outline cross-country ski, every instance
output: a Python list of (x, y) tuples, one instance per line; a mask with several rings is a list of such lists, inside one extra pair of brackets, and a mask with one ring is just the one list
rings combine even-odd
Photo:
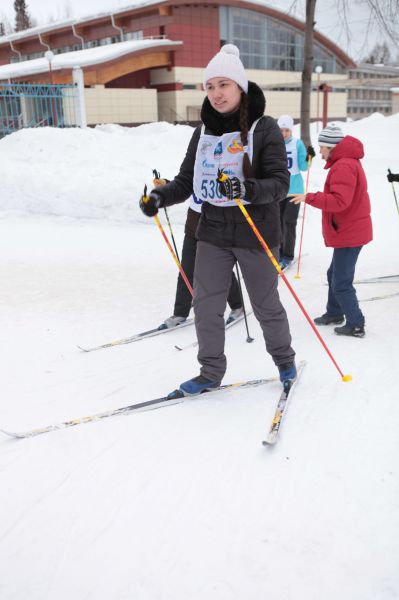
[(175, 327), (171, 328), (162, 328), (158, 327), (134, 335), (129, 337), (114, 340), (114, 341), (106, 343), (96, 346), (87, 348), (80, 346), (78, 346), (79, 349), (86, 353), (98, 350), (126, 344), (161, 335), (174, 331), (179, 330), (194, 323), (194, 319), (190, 318)]
[[(116, 416), (126, 415), (129, 413), (160, 408), (183, 402), (202, 394), (194, 394), (190, 396), (185, 396), (181, 394), (172, 393), (162, 397), (141, 402), (118, 408), (100, 412), (90, 415), (84, 417), (76, 418), (47, 426), (36, 428), (22, 432), (13, 432), (0, 428), (0, 432), (10, 437), (19, 439), (35, 437), (42, 434), (101, 420)], [(215, 389), (211, 390), (207, 393), (212, 394), (222, 391), (233, 391), (243, 388), (252, 388), (272, 382), (276, 381), (275, 376), (274, 378), (243, 381), (238, 383), (224, 384)]]
[(289, 401), (291, 400), (295, 389), (305, 367), (305, 361), (302, 361), (299, 366), (296, 379), (292, 381), (289, 380), (283, 383), (283, 390), (278, 401), (276, 409), (266, 438), (262, 443), (265, 445), (271, 445), (276, 444), (282, 423), (287, 411)]

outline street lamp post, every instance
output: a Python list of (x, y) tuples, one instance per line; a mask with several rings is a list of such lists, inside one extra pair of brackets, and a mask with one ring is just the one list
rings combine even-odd
[(319, 103), (320, 83), (320, 76), (323, 70), (322, 66), (319, 65), (315, 67), (315, 71), (317, 75), (317, 94), (316, 105), (317, 103), (316, 111), (317, 117), (316, 115), (317, 127), (317, 133), (319, 130)]
[(57, 127), (57, 123), (56, 106), (54, 95), (54, 87), (53, 89), (54, 84), (52, 66), (52, 61), (54, 58), (54, 54), (51, 50), (47, 50), (44, 55), (47, 60), (49, 64), (49, 73), (51, 88), (50, 92), (51, 94), (52, 103), (53, 123), (54, 126)]
[(332, 89), (332, 87), (326, 84), (322, 84), (323, 98), (323, 115), (322, 124), (324, 129), (327, 125), (328, 113), (328, 94)]

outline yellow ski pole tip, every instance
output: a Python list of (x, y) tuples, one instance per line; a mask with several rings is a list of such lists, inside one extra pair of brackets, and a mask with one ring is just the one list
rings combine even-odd
[(342, 381), (345, 382), (351, 381), (353, 379), (351, 375), (347, 374), (349, 375), (345, 375), (342, 377)]
[(296, 279), (300, 279), (302, 277), (298, 274), (297, 274), (293, 277)]

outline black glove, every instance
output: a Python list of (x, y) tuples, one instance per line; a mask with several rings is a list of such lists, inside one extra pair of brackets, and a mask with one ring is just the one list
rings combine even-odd
[(393, 181), (399, 182), (399, 174), (394, 174), (389, 171), (388, 175), (387, 176), (388, 181), (392, 183)]
[(224, 181), (219, 181), (218, 183), (219, 191), (222, 196), (226, 197), (230, 200), (237, 199), (245, 200), (246, 192), (246, 188), (244, 183), (238, 177), (232, 177), (234, 178), (229, 178)]
[(309, 161), (309, 157), (311, 161), (315, 156), (316, 155), (314, 149), (310, 144), (307, 148), (307, 153), (306, 160)]
[(141, 196), (139, 204), (140, 208), (145, 215), (149, 217), (155, 216), (158, 212), (159, 207), (162, 205), (162, 197), (157, 191), (153, 190), (147, 197), (145, 194)]

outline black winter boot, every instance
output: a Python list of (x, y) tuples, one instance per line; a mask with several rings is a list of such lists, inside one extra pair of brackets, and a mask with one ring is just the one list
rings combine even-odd
[(317, 325), (322, 325), (339, 324), (343, 322), (344, 320), (344, 316), (342, 315), (338, 315), (334, 316), (327, 314), (329, 313), (324, 313), (323, 315), (314, 319), (314, 323)]
[(360, 338), (365, 336), (365, 331), (364, 326), (352, 326), (347, 324), (341, 327), (335, 327), (334, 330), (337, 335), (343, 335), (347, 336), (358, 337)]

